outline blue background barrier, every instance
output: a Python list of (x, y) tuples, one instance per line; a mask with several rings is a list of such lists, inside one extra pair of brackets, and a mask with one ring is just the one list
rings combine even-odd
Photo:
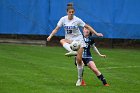
[[(55, 27), (58, 21), (61, 17), (66, 15), (66, 8), (67, 3), (72, 2), (74, 3), (74, 6), (76, 11), (75, 15), (80, 18), (84, 21), (89, 24), (98, 32), (100, 32), (104, 34), (104, 38), (112, 38), (133, 39), (140, 39), (140, 0), (0, 0), (0, 34), (19, 34), (40, 35), (49, 35), (51, 32)], [(56, 35), (60, 36), (64, 36), (64, 31), (62, 28)]]

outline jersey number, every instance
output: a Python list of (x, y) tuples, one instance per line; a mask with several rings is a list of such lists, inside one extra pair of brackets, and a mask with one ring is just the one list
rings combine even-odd
[(67, 34), (72, 34), (72, 30), (67, 30)]

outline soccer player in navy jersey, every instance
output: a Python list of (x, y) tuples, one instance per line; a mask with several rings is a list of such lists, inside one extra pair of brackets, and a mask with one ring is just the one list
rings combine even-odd
[[(84, 36), (84, 38), (86, 45), (84, 48), (83, 55), (82, 54), (83, 65), (84, 63), (83, 67), (84, 65), (89, 67), (96, 75), (102, 82), (104, 86), (109, 86), (109, 85), (101, 72), (99, 71), (94, 62), (91, 54), (90, 49), (92, 47), (98, 55), (105, 58), (106, 56), (107, 55), (103, 55), (100, 53), (95, 45), (94, 38), (88, 29), (84, 28), (83, 30)], [(82, 86), (86, 85), (84, 81), (85, 80), (82, 80), (81, 84), (79, 85)], [(83, 77), (83, 75), (79, 75), (78, 78), (82, 78), (83, 79)], [(75, 61), (76, 63), (76, 60)]]

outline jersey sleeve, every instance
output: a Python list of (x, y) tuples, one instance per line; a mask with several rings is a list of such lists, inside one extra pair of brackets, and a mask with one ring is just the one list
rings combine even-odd
[(58, 21), (57, 26), (62, 27), (64, 18), (63, 17)]
[(78, 19), (78, 23), (79, 21), (78, 26), (84, 27), (85, 26), (85, 22), (83, 22), (79, 17)]

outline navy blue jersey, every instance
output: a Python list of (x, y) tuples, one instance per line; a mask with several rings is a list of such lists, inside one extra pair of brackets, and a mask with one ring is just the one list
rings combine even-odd
[(82, 58), (92, 58), (92, 56), (90, 50), (90, 46), (94, 44), (95, 44), (94, 39), (94, 37), (92, 36), (90, 36), (86, 38), (84, 36), (84, 39), (86, 44), (86, 48), (85, 46), (84, 49), (83, 53)]

